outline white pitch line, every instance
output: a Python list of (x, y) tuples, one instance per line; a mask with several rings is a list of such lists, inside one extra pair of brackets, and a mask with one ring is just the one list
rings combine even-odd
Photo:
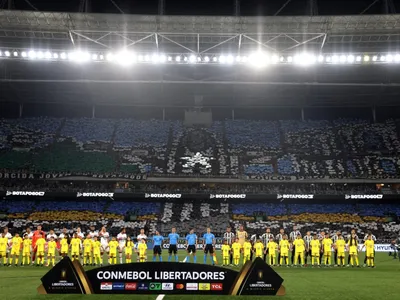
[(163, 300), (165, 296), (164, 294), (161, 294), (157, 296), (156, 300)]

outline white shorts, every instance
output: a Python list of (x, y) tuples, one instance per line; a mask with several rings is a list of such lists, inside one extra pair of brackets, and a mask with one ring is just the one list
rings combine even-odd
[(101, 244), (101, 251), (104, 252), (109, 252), (108, 244)]
[(121, 253), (125, 248), (125, 242), (124, 244), (120, 244), (118, 248)]

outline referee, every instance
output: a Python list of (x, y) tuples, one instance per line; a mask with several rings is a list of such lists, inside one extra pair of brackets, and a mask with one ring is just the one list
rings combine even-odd
[[(284, 229), (282, 229), (284, 228), (280, 229), (280, 231), (278, 235), (277, 233), (276, 240), (279, 246), (281, 240), (282, 240), (284, 235), (285, 235)], [(278, 263), (279, 265), (280, 261), (281, 254), (279, 250), (278, 255)]]
[[(227, 227), (226, 231), (223, 236), (223, 237), (224, 242), (228, 242), (227, 243), (231, 248), (231, 246), (235, 239), (235, 234), (231, 231), (231, 227)], [(230, 256), (230, 264), (232, 267), (233, 263), (233, 255), (231, 251)]]
[[(364, 243), (367, 240), (369, 235), (371, 235), (373, 241), (376, 242), (376, 236), (371, 233), (373, 232), (369, 231), (368, 231), (364, 238)], [(366, 267), (367, 258), (366, 253), (365, 251), (364, 267)], [(374, 251), (374, 258), (375, 256), (375, 249)]]
[(270, 232), (270, 228), (266, 228), (266, 232), (265, 233), (261, 235), (261, 239), (263, 243), (265, 251), (264, 252), (264, 261), (267, 262), (266, 258), (267, 258), (268, 251), (269, 251), (267, 247), (269, 240), (274, 238), (274, 235)]
[(301, 237), (301, 233), (298, 231), (296, 226), (293, 226), (293, 230), (290, 234), (289, 239), (293, 246), (292, 249), (291, 262), (293, 266), (294, 264), (295, 248), (294, 242), (299, 234)]

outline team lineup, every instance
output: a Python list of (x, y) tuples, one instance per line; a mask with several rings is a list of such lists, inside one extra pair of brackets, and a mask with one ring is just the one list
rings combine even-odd
[[(269, 227), (261, 236), (253, 235), (250, 238), (242, 225), (234, 234), (229, 226), (223, 236), (223, 242), (221, 246), (222, 266), (238, 266), (256, 257), (263, 258), (270, 266), (307, 266), (309, 258), (311, 267), (330, 266), (346, 266), (346, 252), (347, 254), (347, 266), (360, 267), (359, 263), (358, 252), (365, 248), (364, 266), (375, 268), (374, 253), (374, 245), (377, 238), (369, 232), (365, 237), (362, 246), (354, 229), (346, 238), (339, 232), (332, 234), (321, 232), (319, 234), (308, 232), (303, 236), (294, 226), (292, 231), (288, 236), (282, 228), (276, 236), (271, 233)], [(0, 264), (11, 266), (25, 265), (54, 266), (56, 262), (56, 258), (70, 256), (71, 260), (79, 260), (83, 265), (98, 266), (103, 264), (105, 254), (108, 264), (130, 263), (134, 260), (141, 262), (147, 261), (148, 251), (147, 240), (149, 240), (143, 228), (134, 240), (123, 230), (116, 236), (110, 236), (105, 227), (97, 232), (93, 226), (84, 234), (79, 227), (70, 235), (67, 228), (63, 228), (62, 232), (57, 236), (53, 229), (46, 234), (39, 225), (34, 232), (29, 227), (23, 234), (15, 233), (13, 237), (6, 227), (0, 236)], [(162, 246), (168, 246), (168, 261), (179, 261), (178, 252), (179, 239), (184, 239), (187, 254), (183, 261), (197, 263), (197, 250), (202, 249), (204, 253), (203, 260), (205, 265), (209, 254), (211, 265), (218, 264), (216, 250), (216, 238), (209, 227), (201, 239), (196, 234), (193, 228), (185, 237), (181, 237), (174, 227), (165, 239), (158, 231), (150, 238), (153, 242), (153, 261), (162, 261)]]

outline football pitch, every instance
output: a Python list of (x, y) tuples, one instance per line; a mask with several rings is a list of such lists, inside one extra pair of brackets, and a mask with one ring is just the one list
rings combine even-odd
[[(307, 300), (332, 299), (371, 299), (375, 300), (384, 299), (400, 299), (400, 260), (395, 260), (386, 253), (376, 253), (376, 269), (362, 268), (339, 268), (333, 267), (327, 268), (323, 267), (319, 268), (299, 268), (273, 267), (284, 280), (283, 284), (286, 289), (286, 296), (281, 296), (285, 299)], [(8, 300), (41, 299), (64, 299), (68, 300), (88, 298), (95, 299), (123, 299), (134, 298), (140, 300), (155, 300), (158, 295), (38, 295), (36, 289), (41, 283), (40, 278), (51, 268), (45, 267), (8, 267), (0, 266), (0, 299)], [(167, 295), (163, 300), (215, 300), (225, 296), (195, 296)], [(253, 297), (236, 296), (235, 299), (262, 299), (266, 296)], [(200, 252), (198, 262), (203, 262), (203, 256)], [(363, 263), (364, 253), (360, 257), (360, 263)], [(167, 261), (167, 254), (163, 254), (163, 260)], [(180, 262), (184, 257), (183, 251), (180, 256)]]

